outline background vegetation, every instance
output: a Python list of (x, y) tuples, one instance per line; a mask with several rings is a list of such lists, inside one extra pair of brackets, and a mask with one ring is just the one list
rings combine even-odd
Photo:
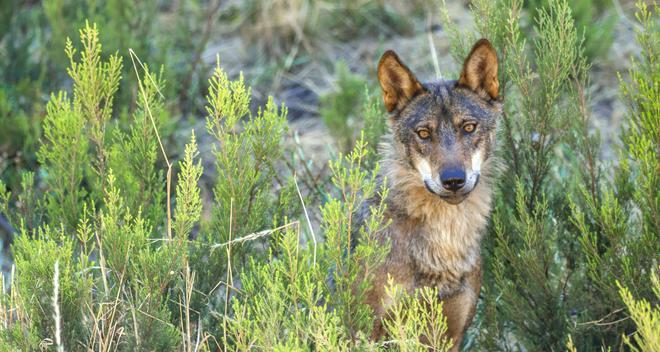
[(473, 0), (469, 3), (293, 0), (253, 1), (87, 1), (46, 0), (35, 3), (9, 0), (0, 3), (0, 227), (3, 240), (3, 291), (0, 297), (0, 350), (377, 350), (448, 350), (440, 304), (431, 289), (410, 295), (394, 285), (388, 288), (393, 300), (388, 340), (371, 341), (368, 337), (374, 317), (360, 300), (388, 249), (374, 242), (372, 233), (386, 224), (381, 204), (363, 229), (354, 228), (352, 214), (366, 197), (389, 191), (378, 186), (377, 142), (388, 129), (373, 71), (379, 55), (387, 47), (395, 48), (421, 77), (454, 77), (470, 45), (479, 37), (488, 37), (498, 50), (505, 114), (500, 122), (499, 153), (508, 168), (497, 187), (495, 208), (484, 244), (484, 284), (476, 318), (462, 347), (466, 350), (525, 351), (660, 350), (658, 320), (659, 134), (657, 6), (604, 1)]

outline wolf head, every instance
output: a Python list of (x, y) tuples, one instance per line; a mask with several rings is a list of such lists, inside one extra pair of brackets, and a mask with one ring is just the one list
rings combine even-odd
[(474, 46), (465, 61), (459, 79), (455, 81), (442, 81), (422, 84), (393, 51), (387, 51), (382, 57), (378, 66), (378, 76), (386, 108), (391, 113), (390, 122), (392, 133), (392, 156), (403, 166), (414, 181), (424, 185), (427, 191), (451, 204), (461, 203), (475, 189), (486, 169), (494, 147), (497, 121), (502, 109), (498, 96), (499, 86), (497, 75), (498, 68), (497, 55), (492, 45), (485, 39), (481, 39)]

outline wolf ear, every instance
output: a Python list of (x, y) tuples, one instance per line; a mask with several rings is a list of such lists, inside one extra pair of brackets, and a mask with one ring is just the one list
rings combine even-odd
[(423, 90), (422, 86), (410, 69), (404, 65), (394, 51), (389, 50), (384, 53), (379, 62), (378, 67), (378, 77), (381, 87), (384, 101), (387, 111), (391, 112), (396, 109), (400, 110), (419, 92)]
[(476, 42), (464, 63), (463, 68), (458, 83), (460, 85), (468, 88), (479, 94), (486, 94), (493, 99), (497, 99), (499, 95), (498, 68), (498, 61), (496, 52), (494, 48), (488, 40), (483, 38)]

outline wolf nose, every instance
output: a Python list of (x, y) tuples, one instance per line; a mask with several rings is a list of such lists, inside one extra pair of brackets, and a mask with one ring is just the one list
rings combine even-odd
[(466, 176), (464, 170), (455, 168), (447, 169), (443, 170), (440, 176), (441, 182), (443, 187), (448, 190), (452, 191), (456, 191), (462, 188), (465, 184), (465, 180)]

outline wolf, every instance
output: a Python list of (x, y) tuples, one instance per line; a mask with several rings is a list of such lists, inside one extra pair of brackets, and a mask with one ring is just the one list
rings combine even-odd
[[(502, 103), (499, 97), (498, 62), (496, 51), (487, 39), (481, 39), (475, 44), (464, 62), (459, 79), (425, 83), (421, 83), (394, 51), (385, 52), (379, 62), (377, 72), (386, 109), (389, 113), (390, 132), (381, 143), (381, 171), (378, 178), (390, 189), (385, 202), (387, 206), (385, 217), (391, 224), (375, 234), (380, 241), (389, 243), (390, 250), (381, 266), (377, 269), (372, 288), (366, 295), (366, 303), (372, 307), (377, 317), (372, 334), (373, 339), (380, 339), (384, 333), (381, 319), (386, 318), (388, 306), (392, 303), (385, 290), (389, 278), (412, 294), (416, 288), (428, 286), (437, 288), (447, 321), (447, 336), (453, 340), (452, 351), (458, 351), (465, 332), (474, 316), (481, 285), (480, 243), (491, 209), (492, 188), (498, 168), (497, 158), (493, 154), (496, 144), (496, 129), (498, 118), (502, 113)], [(380, 196), (376, 195), (364, 203), (357, 215), (358, 223), (363, 223), (368, 217), (372, 205), (380, 203)]]

